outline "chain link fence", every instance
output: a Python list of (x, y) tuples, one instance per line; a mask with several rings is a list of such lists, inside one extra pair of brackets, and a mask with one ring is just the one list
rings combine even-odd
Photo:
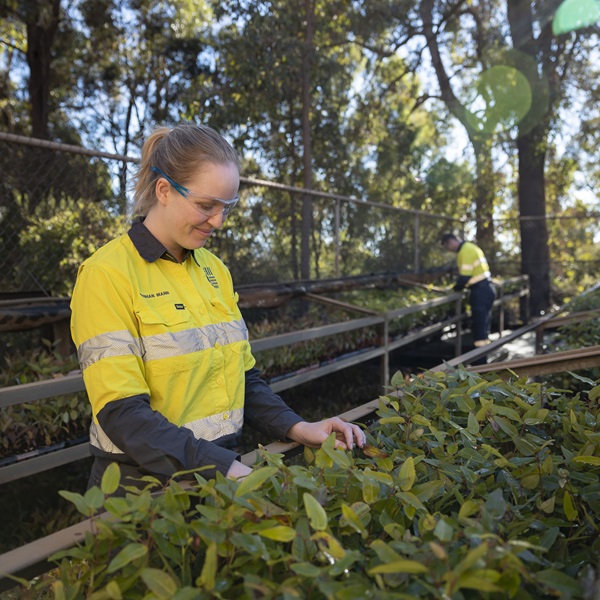
[[(4, 133), (0, 133), (0, 165), (3, 175), (0, 185), (0, 291), (3, 297), (68, 296), (74, 283), (78, 266), (96, 249), (114, 237), (127, 231), (130, 221), (128, 214), (131, 199), (127, 187), (136, 167), (136, 158), (106, 153)], [(441, 232), (461, 225), (443, 217), (395, 208), (363, 199), (301, 189), (270, 182), (241, 177), (240, 205), (206, 247), (221, 257), (231, 270), (236, 285), (292, 281), (300, 279), (301, 218), (303, 203), (308, 200), (313, 205), (310, 238), (310, 279), (330, 278), (391, 271), (421, 271), (439, 267), (448, 262), (439, 245)]]

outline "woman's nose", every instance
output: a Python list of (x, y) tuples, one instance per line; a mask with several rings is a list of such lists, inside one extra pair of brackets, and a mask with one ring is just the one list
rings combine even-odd
[(224, 215), (222, 211), (221, 211), (216, 214), (212, 216), (207, 220), (210, 225), (214, 228), (220, 228), (222, 225), (224, 221)]

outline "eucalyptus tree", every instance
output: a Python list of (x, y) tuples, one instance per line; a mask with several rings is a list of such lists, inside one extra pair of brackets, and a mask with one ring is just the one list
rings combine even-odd
[[(369, 27), (361, 21), (361, 2), (306, 0), (249, 2), (242, 0), (227, 0), (213, 4), (216, 19), (215, 78), (204, 83), (213, 94), (210, 100), (202, 90), (188, 100), (188, 115), (201, 114), (221, 128), (229, 128), (246, 155), (255, 157), (256, 175), (266, 175), (286, 184), (365, 198), (384, 188), (383, 181), (391, 185), (399, 172), (408, 180), (406, 166), (412, 153), (411, 142), (417, 136), (405, 122), (411, 117), (401, 106), (407, 102), (408, 87), (393, 82), (402, 68), (400, 60), (386, 72), (370, 73), (370, 60), (356, 33), (357, 26)], [(332, 264), (330, 251), (321, 242), (333, 235), (333, 210), (323, 201), (277, 193), (277, 204), (264, 203), (260, 208), (275, 226), (270, 232), (273, 246), (282, 256), (280, 267), (289, 259), (291, 276), (305, 278), (318, 273), (322, 263)], [(367, 242), (381, 231), (381, 212), (344, 205), (342, 211), (343, 245), (349, 269), (360, 268), (361, 243), (351, 244), (350, 239), (362, 235), (361, 242)], [(400, 194), (390, 194), (382, 194), (388, 204), (400, 203)], [(309, 263), (309, 248), (314, 259)], [(350, 259), (353, 251), (358, 261)]]
[[(588, 31), (571, 32), (591, 21), (583, 14), (578, 0), (525, 1), (521, 0), (421, 0), (417, 3), (401, 0), (391, 3), (374, 1), (369, 6), (370, 14), (389, 22), (387, 43), (378, 50), (403, 52), (420, 72), (431, 70), (436, 85), (425, 89), (419, 101), (440, 99), (449, 112), (463, 127), (474, 153), (476, 178), (475, 198), (478, 240), (493, 257), (496, 246), (493, 221), (495, 200), (500, 192), (494, 158), (500, 143), (508, 141), (518, 154), (518, 192), (521, 229), (521, 270), (531, 278), (531, 310), (536, 315), (550, 304), (548, 236), (545, 214), (544, 172), (550, 133), (560, 130), (560, 109), (568, 100), (567, 92), (574, 84), (573, 71), (576, 64), (588, 62), (598, 37)], [(577, 13), (570, 19), (572, 27), (555, 27), (560, 10)], [(578, 89), (589, 94), (593, 84), (588, 83)]]
[[(218, 24), (215, 65), (220, 81), (207, 83), (213, 90), (213, 98), (202, 106), (196, 101), (190, 102), (188, 113), (204, 110), (211, 120), (230, 128), (247, 153), (261, 156), (258, 163), (264, 173), (277, 173), (281, 183), (312, 189), (320, 188), (331, 164), (342, 159), (344, 150), (340, 138), (340, 127), (349, 104), (349, 94), (360, 55), (346, 37), (348, 4), (340, 0), (327, 2), (320, 0), (278, 0), (254, 2), (227, 0), (213, 3)], [(300, 207), (296, 196), (291, 195), (285, 211), (280, 206), (271, 215), (275, 223), (290, 223), (280, 229), (279, 236), (289, 231), (290, 260), (294, 278), (308, 278), (311, 271), (309, 245), (313, 222), (313, 200), (305, 194)], [(313, 165), (315, 155), (319, 156), (318, 170)]]

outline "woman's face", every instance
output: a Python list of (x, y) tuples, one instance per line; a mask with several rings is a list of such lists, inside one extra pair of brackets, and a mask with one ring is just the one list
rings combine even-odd
[[(189, 180), (178, 182), (194, 194), (185, 197), (164, 178), (159, 178), (156, 185), (157, 202), (148, 214), (145, 223), (148, 228), (176, 259), (182, 260), (186, 250), (196, 249), (204, 246), (214, 230), (222, 226), (224, 219), (222, 209), (226, 205), (214, 199), (231, 200), (235, 198), (239, 187), (239, 174), (237, 166), (233, 164), (205, 164), (201, 170)], [(209, 217), (206, 213), (217, 212)]]

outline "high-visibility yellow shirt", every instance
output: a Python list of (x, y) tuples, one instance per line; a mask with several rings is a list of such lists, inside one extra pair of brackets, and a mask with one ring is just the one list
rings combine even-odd
[(460, 247), (457, 254), (457, 265), (459, 273), (459, 277), (464, 281), (467, 287), (471, 286), (476, 283), (485, 279), (490, 279), (491, 277), (487, 260), (482, 250), (475, 244), (471, 242), (463, 242)]
[(129, 235), (123, 235), (100, 249), (80, 267), (71, 302), (72, 315), (71, 328), (94, 418), (90, 433), (91, 443), (104, 452), (118, 455), (121, 451), (99, 425), (97, 415), (109, 403), (139, 395), (149, 395), (151, 408), (165, 416), (172, 424), (192, 430), (196, 439), (213, 440), (238, 432), (243, 424), (245, 372), (256, 364), (250, 349), (247, 329), (238, 307), (229, 271), (218, 258), (206, 249), (194, 250), (182, 264), (162, 258), (151, 262), (141, 257)]

